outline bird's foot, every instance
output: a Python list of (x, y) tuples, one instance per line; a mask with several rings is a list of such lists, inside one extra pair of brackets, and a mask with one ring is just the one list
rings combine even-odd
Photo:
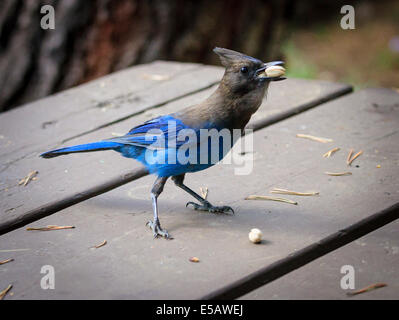
[(158, 238), (160, 236), (165, 238), (166, 239), (173, 239), (166, 230), (161, 228), (159, 220), (154, 220), (156, 221), (149, 221), (145, 224), (148, 226), (152, 229), (154, 237), (154, 238)]
[(206, 211), (213, 213), (224, 213), (226, 214), (230, 212), (234, 215), (234, 211), (231, 207), (227, 206), (214, 206), (209, 203), (210, 202), (206, 202), (203, 204), (199, 204), (192, 202), (188, 202), (186, 205), (187, 208), (190, 205), (192, 205), (195, 210)]

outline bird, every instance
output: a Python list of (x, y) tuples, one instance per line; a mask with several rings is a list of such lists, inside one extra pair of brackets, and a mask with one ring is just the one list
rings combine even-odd
[[(221, 161), (236, 141), (232, 136), (225, 138), (230, 141), (226, 148), (216, 147), (209, 147), (210, 135), (204, 137), (200, 134), (208, 131), (219, 132), (223, 131), (231, 133), (235, 130), (243, 132), (252, 115), (258, 110), (266, 94), (271, 81), (284, 80), (284, 61), (274, 61), (265, 63), (258, 59), (239, 52), (224, 48), (216, 47), (212, 50), (218, 55), (221, 63), (225, 68), (224, 74), (216, 90), (206, 99), (200, 103), (189, 106), (181, 111), (157, 117), (132, 128), (126, 135), (107, 139), (96, 142), (66, 147), (42, 153), (41, 158), (52, 158), (73, 153), (113, 150), (125, 157), (134, 159), (142, 163), (150, 174), (156, 175), (156, 179), (150, 192), (153, 211), (153, 220), (148, 221), (146, 225), (151, 228), (154, 238), (162, 237), (168, 239), (172, 238), (166, 229), (161, 227), (158, 209), (158, 199), (169, 177), (179, 187), (195, 198), (200, 203), (188, 202), (186, 206), (192, 205), (195, 210), (207, 211), (213, 213), (235, 213), (231, 206), (215, 206), (184, 184), (185, 175), (206, 169)], [(182, 157), (176, 159), (176, 154), (185, 156), (192, 151), (191, 161), (180, 161)]]

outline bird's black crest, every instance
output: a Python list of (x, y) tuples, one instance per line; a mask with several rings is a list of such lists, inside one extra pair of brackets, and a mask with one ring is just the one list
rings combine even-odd
[(261, 64), (262, 62), (258, 59), (249, 56), (239, 52), (224, 48), (216, 47), (212, 50), (220, 57), (221, 62), (223, 66), (228, 67), (234, 64), (241, 63), (245, 61), (250, 61), (256, 64)]

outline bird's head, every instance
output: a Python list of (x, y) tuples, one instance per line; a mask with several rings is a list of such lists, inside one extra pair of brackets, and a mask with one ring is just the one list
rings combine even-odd
[(263, 88), (271, 81), (276, 81), (286, 79), (282, 77), (285, 73), (285, 69), (282, 67), (283, 63), (282, 61), (276, 61), (265, 63), (260, 60), (232, 50), (216, 47), (213, 51), (218, 55), (221, 61), (222, 65), (226, 67), (226, 70), (221, 83), (228, 88), (233, 95), (244, 95), (252, 91)]

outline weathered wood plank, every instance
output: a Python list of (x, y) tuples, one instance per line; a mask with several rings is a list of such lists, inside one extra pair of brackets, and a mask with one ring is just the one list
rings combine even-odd
[[(38, 152), (49, 145), (57, 145), (74, 137), (79, 136), (111, 123), (116, 122), (164, 103), (208, 87), (218, 82), (223, 74), (223, 68), (196, 64), (184, 64), (173, 62), (156, 61), (152, 63), (130, 68), (38, 101), (26, 105), (0, 115), (0, 152), (1, 170), (5, 170), (10, 163)], [(150, 78), (155, 75), (166, 76), (165, 80), (159, 81)]]
[[(15, 260), (13, 265), (8, 264), (0, 282), (1, 286), (14, 283), (14, 295), (8, 298), (127, 298), (147, 299), (197, 298), (276, 261), (330, 234), (398, 202), (399, 198), (397, 177), (394, 173), (399, 171), (397, 137), (399, 95), (392, 90), (368, 89), (348, 95), (254, 133), (254, 170), (249, 176), (234, 176), (234, 167), (220, 165), (187, 177), (186, 183), (195, 190), (206, 185), (209, 189), (209, 200), (215, 204), (230, 204), (237, 211), (235, 216), (215, 215), (193, 211), (183, 206), (191, 198), (168, 183), (160, 199), (160, 215), (162, 224), (175, 237), (173, 241), (153, 240), (151, 233), (143, 226), (152, 215), (148, 193), (154, 177), (147, 177), (71, 207), (36, 222), (31, 226), (54, 225), (75, 225), (76, 229), (50, 232), (31, 232), (21, 229), (3, 235), (0, 250), (24, 248), (30, 250), (13, 252), (12, 256)], [(299, 206), (271, 202), (242, 200), (250, 194), (267, 194), (272, 186), (302, 191), (320, 191), (318, 197), (295, 198)], [(40, 267), (45, 264), (54, 265), (56, 274), (56, 290), (40, 290)], [(306, 133), (334, 139), (333, 143), (323, 144), (294, 137), (296, 133)], [(262, 229), (265, 240), (259, 246), (248, 242), (248, 231), (254, 227)], [(362, 149), (365, 153), (349, 168), (345, 164), (348, 148)], [(333, 177), (325, 175), (323, 171), (340, 171), (349, 169), (353, 176)], [(340, 151), (327, 160), (321, 155), (335, 146), (342, 147)], [(97, 250), (88, 248), (105, 240), (109, 241), (107, 245)], [(201, 263), (193, 264), (187, 260), (192, 256), (198, 256)]]
[[(347, 245), (283, 277), (242, 297), (242, 299), (339, 299), (361, 300), (370, 299), (399, 299), (399, 281), (397, 275), (399, 263), (399, 221), (395, 221)], [(354, 267), (354, 279), (355, 289), (342, 289), (340, 285), (342, 277), (348, 272), (341, 273), (341, 269), (345, 264)], [(348, 296), (347, 293), (366, 287), (376, 283), (386, 283), (387, 287), (354, 296)]]
[[(38, 151), (8, 165), (7, 170), (0, 171), (0, 187), (3, 191), (0, 195), (1, 202), (0, 208), (3, 213), (0, 217), (1, 233), (10, 230), (4, 227), (5, 223), (14, 223), (8, 227), (13, 228), (29, 216), (36, 216), (41, 217), (52, 213), (42, 206), (48, 204), (54, 210), (59, 210), (52, 202), (67, 198), (71, 199), (70, 204), (75, 203), (79, 195), (86, 194), (88, 189), (95, 188), (111, 179), (127, 172), (133, 168), (139, 168), (139, 164), (134, 161), (123, 158), (113, 152), (103, 152), (84, 155), (74, 155), (48, 160), (37, 158), (40, 152), (54, 148), (56, 146), (49, 141), (46, 147)], [(344, 94), (351, 90), (348, 85), (318, 81), (306, 81), (295, 79), (291, 79), (272, 84), (270, 90), (267, 101), (263, 103), (258, 113), (250, 125), (254, 128), (260, 124), (279, 120), (316, 105), (328, 98)], [(105, 139), (112, 136), (112, 133), (125, 133), (133, 126), (159, 115), (174, 112), (201, 101), (214, 91), (215, 87), (197, 93), (149, 110), (134, 117), (95, 131), (82, 137), (72, 139), (66, 143), (70, 145)], [(18, 186), (17, 182), (32, 170), (39, 171), (38, 181), (32, 181), (27, 187)], [(32, 214), (31, 210), (35, 210)]]
[(229, 300), (238, 298), (287, 274), (313, 261), (318, 258), (352, 242), (369, 233), (374, 231), (399, 218), (399, 203), (396, 204), (371, 215), (345, 228), (339, 230), (318, 241), (292, 253), (286, 257), (274, 262), (227, 285), (211, 292), (201, 298), (205, 300)]

